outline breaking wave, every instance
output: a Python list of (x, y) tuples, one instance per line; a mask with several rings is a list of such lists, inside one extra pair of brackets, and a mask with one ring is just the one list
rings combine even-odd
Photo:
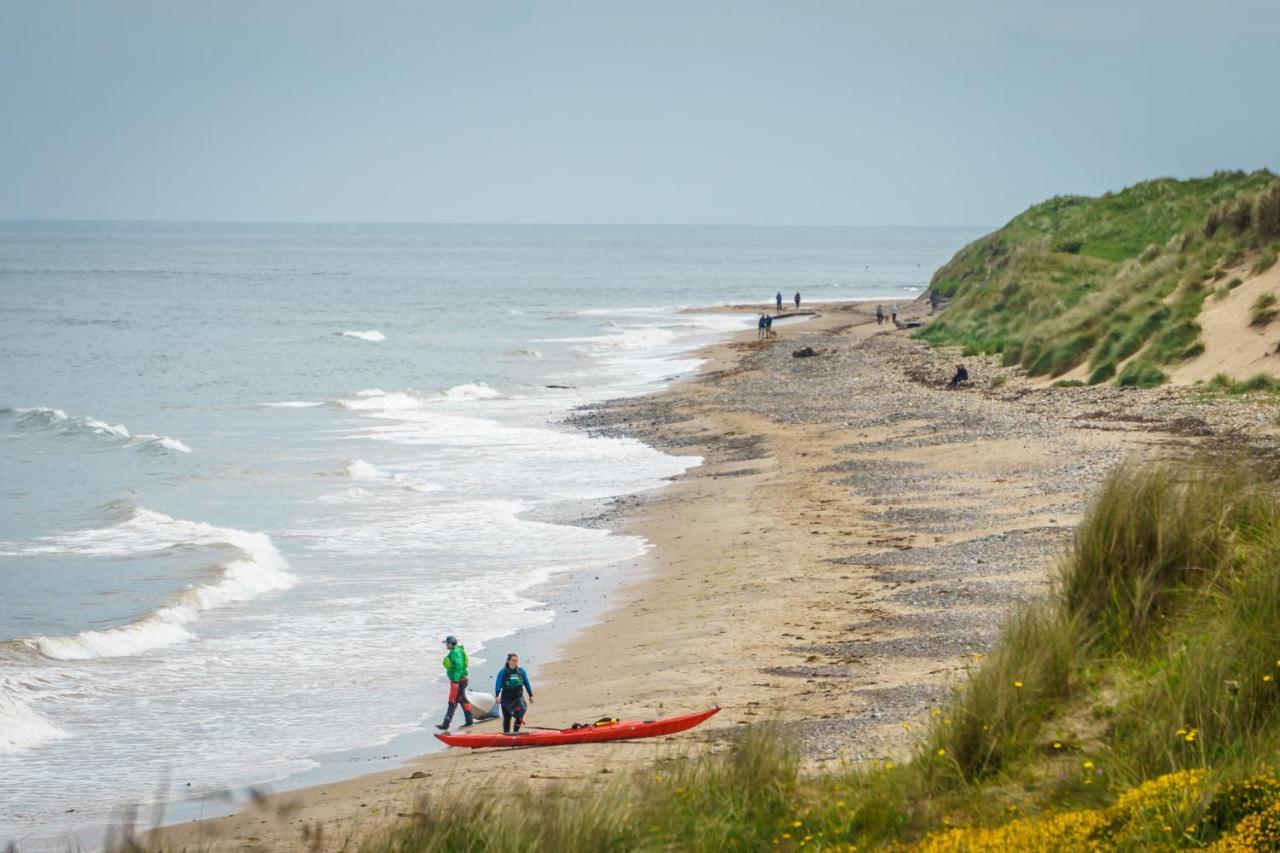
[(443, 396), (449, 399), (468, 399), (472, 400), (485, 399), (492, 399), (500, 396), (498, 391), (485, 383), (481, 382), (463, 384), (452, 387), (443, 392)]
[(394, 475), (372, 464), (360, 459), (356, 459), (345, 466), (342, 470), (343, 475), (353, 480), (367, 480), (390, 479)]
[(213, 580), (188, 587), (160, 608), (126, 625), (62, 636), (38, 636), (15, 641), (47, 658), (63, 661), (138, 655), (193, 639), (190, 628), (203, 611), (292, 587), (296, 582), (287, 563), (266, 534), (177, 519), (140, 507), (129, 507), (123, 521), (116, 525), (41, 538), (34, 544), (1, 553), (20, 555), (63, 554), (89, 556), (121, 556), (153, 553), (176, 547), (226, 547), (238, 552), (237, 558), (218, 564)]
[(350, 330), (339, 333), (341, 337), (347, 337), (362, 340), (369, 342), (381, 342), (386, 340), (385, 335), (381, 332), (377, 330), (361, 331), (355, 331)]
[(68, 737), (67, 733), (45, 719), (31, 707), (30, 701), (36, 697), (22, 675), (2, 675), (0, 679), (0, 754), (21, 753), (51, 741)]
[(179, 439), (151, 433), (133, 434), (124, 424), (113, 424), (91, 417), (73, 417), (60, 409), (44, 407), (0, 409), (0, 413), (9, 413), (17, 416), (21, 423), (68, 432), (76, 432), (98, 436), (117, 442), (122, 446), (142, 449), (191, 453), (192, 449)]

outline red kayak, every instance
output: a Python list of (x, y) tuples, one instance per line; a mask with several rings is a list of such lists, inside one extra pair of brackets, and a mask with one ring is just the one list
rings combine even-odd
[(450, 746), (471, 748), (549, 746), (626, 740), (675, 734), (697, 726), (718, 712), (719, 706), (706, 711), (656, 720), (604, 721), (561, 730), (528, 730), (513, 734), (494, 733), (436, 734), (435, 737)]

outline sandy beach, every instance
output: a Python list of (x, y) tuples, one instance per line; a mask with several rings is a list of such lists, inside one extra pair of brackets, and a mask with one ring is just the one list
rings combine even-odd
[[(411, 813), (419, 799), (492, 784), (602, 784), (630, 766), (717, 745), (738, 726), (779, 719), (813, 767), (909, 754), (916, 727), (996, 635), (1002, 617), (1017, 600), (1041, 595), (1089, 493), (1112, 466), (1135, 454), (1180, 453), (1211, 442), (1248, 443), (1275, 430), (1267, 407), (1241, 399), (1207, 401), (1190, 389), (1054, 388), (983, 358), (965, 358), (973, 381), (958, 390), (945, 388), (957, 355), (911, 339), (907, 331), (875, 323), (872, 304), (823, 304), (804, 323), (778, 323), (776, 340), (757, 340), (753, 331), (707, 349), (701, 373), (662, 392), (579, 411), (565, 428), (636, 437), (671, 454), (699, 454), (705, 461), (661, 490), (616, 501), (602, 522), (652, 543), (637, 578), (612, 591), (603, 615), (567, 642), (555, 663), (532, 673), (538, 692), (528, 722), (553, 727), (606, 715), (649, 718), (721, 705), (723, 711), (704, 727), (671, 740), (532, 750), (461, 752), (425, 756), (394, 770), (266, 797), (236, 815), (167, 827), (149, 839), (159, 847), (341, 849)], [(921, 303), (901, 303), (902, 317), (928, 314)], [(473, 682), (486, 686), (488, 667)]]

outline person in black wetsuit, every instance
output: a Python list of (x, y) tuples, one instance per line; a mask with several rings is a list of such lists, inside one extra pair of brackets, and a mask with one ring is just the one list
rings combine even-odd
[(962, 363), (957, 363), (956, 368), (956, 372), (948, 384), (947, 388), (956, 388), (963, 382), (967, 382), (969, 378), (968, 371)]
[(518, 654), (509, 653), (504, 667), (499, 671), (495, 680), (495, 695), (499, 700), (502, 712), (504, 733), (518, 733), (523, 723), (528, 703), (533, 701), (533, 691), (526, 672), (519, 664)]

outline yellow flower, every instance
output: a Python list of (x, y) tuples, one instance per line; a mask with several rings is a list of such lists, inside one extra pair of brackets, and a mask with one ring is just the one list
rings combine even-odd
[(840, 800), (836, 802), (836, 807), (838, 808), (842, 808), (846, 806), (845, 801), (841, 800)]
[(1053, 749), (1058, 750), (1062, 749), (1062, 743), (1058, 741), (1054, 741), (1053, 744)]
[(903, 723), (901, 727), (905, 730), (910, 730), (911, 727), (909, 723)]
[[(974, 653), (973, 657), (976, 660), (980, 660), (984, 657), (982, 653)], [(1277, 661), (1277, 665), (1280, 666), (1280, 661)]]
[(941, 757), (945, 756), (946, 754), (946, 749), (944, 748), (939, 748), (937, 751), (937, 755)]
[(782, 835), (783, 840), (784, 839), (788, 839), (792, 838), (790, 833), (785, 833), (785, 831)]
[(940, 717), (940, 712), (937, 708), (933, 708), (930, 713), (932, 717), (936, 718)]
[(1270, 675), (1266, 675), (1262, 678), (1264, 682), (1271, 682), (1274, 678)]
[(889, 770), (893, 769), (894, 765), (892, 761), (884, 761), (884, 769)]
[(1023, 687), (1023, 683), (1019, 680), (1015, 680), (1013, 683), (1013, 686), (1018, 689), (1020, 689)]
[(1090, 760), (1085, 760), (1082, 764), (1083, 769), (1090, 770), (1094, 769), (1094, 763)]
[(798, 828), (802, 827), (803, 823), (799, 820), (795, 820), (792, 824), (793, 828)]
[(988, 724), (983, 724), (982, 729), (982, 731), (987, 732), (991, 729), (990, 728)]

